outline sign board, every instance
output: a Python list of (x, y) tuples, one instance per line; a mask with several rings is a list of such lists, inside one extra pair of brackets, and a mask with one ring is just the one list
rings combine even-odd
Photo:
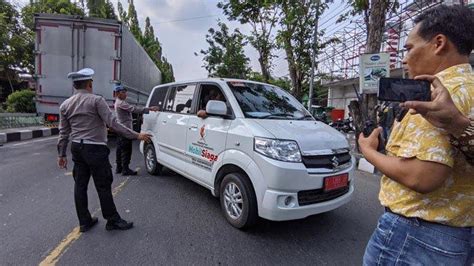
[(380, 53), (376, 54), (364, 54), (360, 56), (360, 66), (359, 70), (360, 76), (359, 93), (377, 93), (378, 91), (379, 79), (382, 77), (389, 77), (390, 73), (390, 57), (388, 53)]

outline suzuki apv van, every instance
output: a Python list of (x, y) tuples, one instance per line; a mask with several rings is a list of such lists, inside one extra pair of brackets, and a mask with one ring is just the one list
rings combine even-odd
[(350, 146), (344, 135), (325, 124), (314, 119), (301, 103), (286, 91), (272, 85), (250, 81), (230, 79), (206, 79), (194, 81), (173, 83), (154, 87), (146, 106), (159, 106), (162, 111), (144, 115), (142, 131), (152, 134), (152, 143), (140, 143), (140, 150), (144, 155), (146, 169), (151, 174), (160, 174), (162, 168), (166, 167), (209, 189), (214, 196), (220, 198), (222, 212), (230, 224), (238, 228), (248, 227), (255, 223), (258, 217), (276, 221), (298, 219), (335, 209), (350, 201), (354, 188), (353, 178), (354, 160), (350, 153)]

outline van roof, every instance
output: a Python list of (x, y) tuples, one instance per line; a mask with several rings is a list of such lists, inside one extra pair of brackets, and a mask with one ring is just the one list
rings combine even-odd
[(180, 81), (163, 84), (158, 85), (155, 87), (158, 87), (174, 85), (189, 83), (206, 82), (212, 81), (215, 82), (245, 82), (249, 83), (262, 84), (267, 85), (274, 86), (274, 85), (266, 83), (256, 81), (240, 79), (230, 78), (206, 78), (202, 79), (197, 79)]

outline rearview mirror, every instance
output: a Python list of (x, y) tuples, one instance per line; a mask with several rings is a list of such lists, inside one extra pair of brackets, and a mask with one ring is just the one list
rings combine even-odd
[(227, 107), (225, 103), (226, 102), (221, 101), (211, 100), (209, 100), (206, 106), (206, 112), (208, 115), (212, 115), (223, 116), (227, 115)]

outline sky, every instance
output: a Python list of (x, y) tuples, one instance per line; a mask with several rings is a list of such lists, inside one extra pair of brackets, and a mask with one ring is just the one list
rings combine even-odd
[[(163, 54), (173, 66), (175, 77), (177, 81), (208, 77), (208, 73), (203, 67), (202, 55), (199, 52), (208, 48), (208, 45), (205, 40), (205, 36), (210, 27), (217, 27), (217, 21), (220, 20), (228, 24), (229, 28), (238, 28), (245, 34), (250, 33), (250, 25), (242, 25), (237, 22), (229, 22), (223, 13), (221, 9), (217, 8), (217, 4), (220, 0), (134, 0), (139, 20), (140, 26), (143, 30), (146, 16), (150, 17), (156, 35), (162, 44)], [(278, 50), (273, 53), (278, 57), (273, 59), (272, 76), (277, 77), (288, 76), (288, 69), (283, 50)], [(248, 44), (245, 49), (245, 53), (250, 59), (250, 65), (253, 71), (260, 71), (258, 60), (258, 52)], [(326, 24), (331, 25), (332, 18), (331, 14), (332, 8), (327, 10), (328, 18), (323, 15), (321, 20), (323, 24), (327, 20)], [(120, 1), (126, 11), (128, 8), (128, 0), (116, 0), (111, 0), (116, 8), (117, 2)], [(15, 4), (23, 6), (29, 2), (29, 0), (9, 0)], [(195, 57), (195, 53), (200, 54)]]
[[(216, 27), (218, 19), (228, 23), (228, 21), (222, 11), (217, 6), (218, 0), (134, 0), (141, 28), (143, 29), (145, 18), (150, 17), (151, 22), (157, 36), (162, 44), (163, 54), (170, 62), (173, 66), (176, 81), (207, 77), (208, 73), (203, 67), (202, 55), (199, 54), (200, 50), (205, 50), (208, 46), (205, 40), (205, 36), (210, 27)], [(252, 47), (246, 47), (245, 53), (251, 60), (251, 66), (255, 71), (259, 71), (257, 57), (257, 53)], [(234, 22), (227, 24), (231, 27), (237, 27), (245, 33), (249, 33), (249, 26)], [(127, 0), (122, 0), (122, 5), (128, 6)], [(198, 52), (199, 56), (194, 55)]]

